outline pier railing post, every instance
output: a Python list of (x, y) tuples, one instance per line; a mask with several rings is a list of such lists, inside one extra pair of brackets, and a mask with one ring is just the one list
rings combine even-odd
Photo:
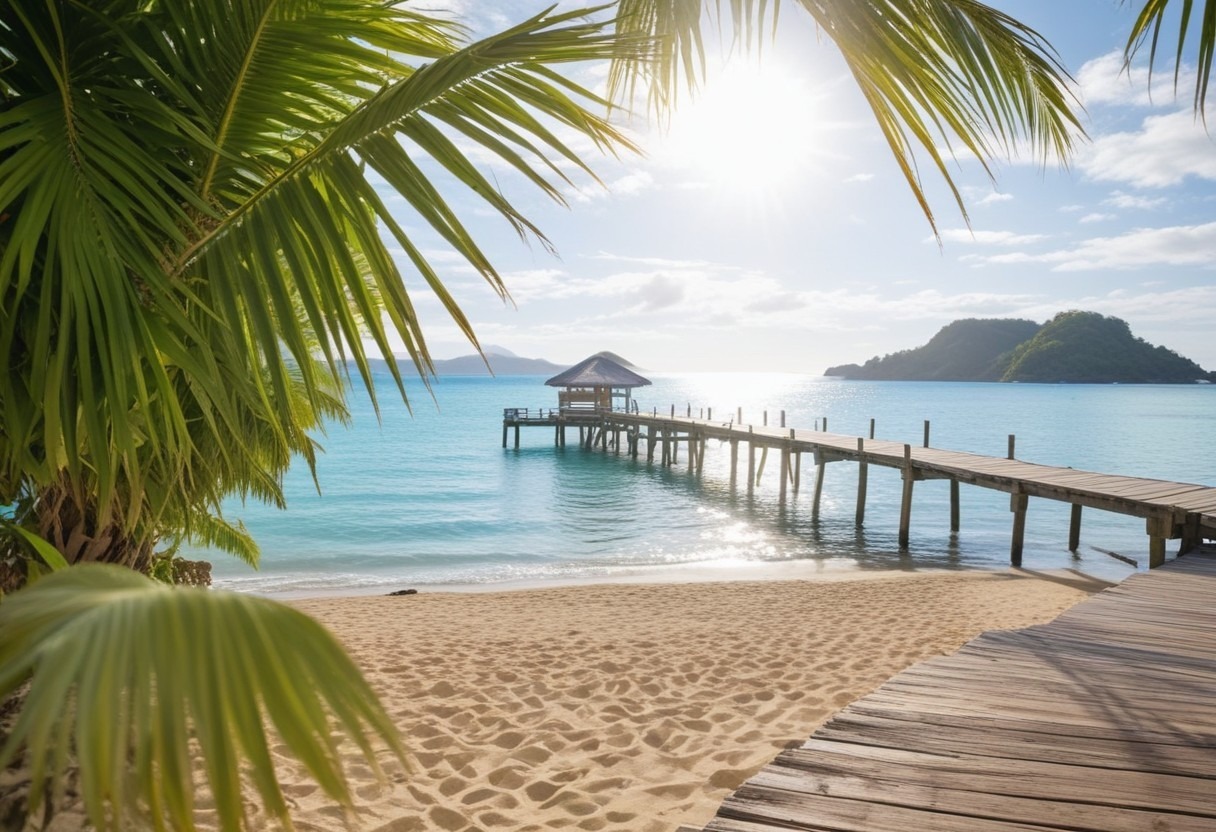
[(784, 409), (780, 410), (780, 427), (785, 428), (786, 426), (786, 413)]
[(869, 421), (869, 439), (873, 440), (875, 437), (876, 420), (872, 417)]
[(928, 448), (930, 445), (930, 420), (924, 420), (923, 437), (923, 447)]
[(1007, 459), (1011, 460), (1015, 459), (1015, 450), (1016, 438), (1014, 434), (1008, 434), (1008, 442)]

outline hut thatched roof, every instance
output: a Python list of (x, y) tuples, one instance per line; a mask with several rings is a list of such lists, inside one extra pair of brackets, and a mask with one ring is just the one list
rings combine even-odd
[(649, 380), (602, 355), (594, 355), (549, 379), (544, 383), (548, 386), (559, 387), (632, 387), (647, 386), (651, 384)]

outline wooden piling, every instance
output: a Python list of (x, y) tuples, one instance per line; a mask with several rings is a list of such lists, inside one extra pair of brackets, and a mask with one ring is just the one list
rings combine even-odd
[(950, 532), (957, 533), (960, 528), (960, 488), (958, 479), (950, 478)]
[(930, 420), (924, 420), (923, 435), (923, 447), (927, 448), (930, 447)]
[(899, 549), (904, 552), (909, 548), (910, 528), (910, 521), (914, 481), (914, 473), (911, 463), (911, 445), (904, 444), (904, 464), (902, 469), (903, 483), (901, 502), (899, 533)]
[(858, 462), (859, 460), (858, 483), (855, 522), (856, 527), (861, 528), (864, 523), (866, 505), (868, 470), (868, 464), (864, 455), (864, 438), (858, 437), (857, 442)]
[(826, 458), (821, 450), (815, 451), (816, 475), (812, 506), (812, 519), (815, 523), (818, 521), (826, 467)]
[(520, 427), (518, 423), (514, 427), (514, 449), (518, 450), (520, 446)]
[(872, 441), (875, 437), (876, 420), (872, 417), (869, 421), (869, 437)]
[(1072, 504), (1071, 511), (1068, 548), (1072, 552), (1077, 552), (1079, 547), (1082, 516), (1082, 506), (1078, 504)]
[(786, 425), (786, 413), (783, 408), (780, 412), (780, 427), (785, 429)]
[(1014, 513), (1010, 555), (1011, 566), (1018, 567), (1022, 565), (1026, 515), (1028, 504), (1028, 495), (1016, 492), (1011, 495), (1010, 510)]
[(787, 486), (790, 468), (790, 452), (788, 447), (782, 447), (780, 450), (781, 455), (780, 459), (779, 486), (779, 502), (785, 503), (787, 492)]
[[(750, 495), (754, 492), (754, 488), (756, 480), (756, 458), (754, 436), (748, 441), (748, 494)], [(749, 434), (752, 432), (749, 427)]]
[(739, 440), (732, 438), (730, 441), (730, 484), (732, 491), (736, 488), (737, 484), (738, 452), (738, 444)]
[(502, 446), (504, 449), (507, 447), (508, 437), (508, 431), (509, 427), (508, 423), (504, 420), (502, 432)]
[(1008, 442), (1007, 459), (1011, 460), (1015, 459), (1015, 450), (1016, 438), (1014, 434), (1008, 434)]

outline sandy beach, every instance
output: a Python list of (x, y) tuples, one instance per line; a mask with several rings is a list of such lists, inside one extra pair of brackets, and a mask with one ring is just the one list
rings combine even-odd
[[(353, 828), (383, 832), (422, 830), (603, 830), (662, 832), (709, 821), (723, 797), (786, 746), (799, 743), (832, 713), (917, 661), (954, 650), (984, 630), (1021, 627), (1049, 620), (1100, 586), (1065, 575), (975, 572), (924, 575), (878, 574), (831, 580), (580, 586), (493, 593), (426, 593), (401, 597), (324, 598), (293, 602), (328, 626), (350, 649), (407, 737), (413, 771), (387, 761), (387, 782), (377, 782), (363, 763), (351, 765), (357, 796)], [(343, 817), (294, 764), (284, 760), (281, 769), (299, 830), (342, 829)]]

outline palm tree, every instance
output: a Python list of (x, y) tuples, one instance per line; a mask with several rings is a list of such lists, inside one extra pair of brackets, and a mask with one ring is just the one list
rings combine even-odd
[[(377, 179), (505, 297), (500, 277), (450, 204), (432, 170), (484, 201), (523, 236), (543, 237), (473, 162), (466, 146), (489, 153), (558, 201), (566, 165), (592, 172), (558, 135), (573, 130), (609, 151), (632, 147), (601, 113), (608, 103), (555, 71), (564, 62), (610, 60), (616, 100), (642, 85), (659, 111), (671, 105), (677, 83), (698, 77), (704, 9), (697, 0), (620, 0), (616, 21), (604, 9), (542, 15), (467, 46), (460, 28), (387, 0), (10, 0), (0, 7), (0, 475), (0, 504), (19, 507), (26, 537), (37, 528), (71, 561), (96, 560), (138, 565), (161, 534), (187, 534), (244, 545), (214, 519), (220, 496), (233, 491), (275, 498), (286, 460), (313, 452), (312, 430), (326, 415), (339, 415), (347, 359), (374, 395), (364, 338), (389, 359), (391, 331), (424, 374), (431, 366), (407, 286), (425, 285), (475, 343), (471, 328), (408, 228), (384, 203)], [(375, 762), (368, 730), (401, 754), (395, 728), (331, 637), (291, 610), (256, 599), (159, 587), (128, 571), (96, 566), (62, 570), (5, 599), (0, 610), (0, 697), (32, 678), (32, 687), (0, 762), (26, 746), (38, 805), (44, 779), (62, 772), (69, 745), (82, 758), (84, 804), (98, 828), (120, 828), (133, 811), (162, 827), (191, 828), (188, 732), (197, 738), (224, 829), (244, 825), (234, 775), (245, 758), (271, 815), (287, 816), (266, 750), (264, 712), (336, 800), (347, 797), (326, 721), (330, 713)], [(911, 154), (917, 145), (954, 188), (935, 141), (943, 136), (984, 160), (1021, 138), (1043, 151), (1067, 155), (1077, 128), (1062, 69), (1039, 34), (974, 0), (801, 0), (824, 33), (840, 47), (925, 214), (933, 221)], [(737, 32), (764, 21), (772, 3), (731, 3)], [(1201, 34), (1204, 92), (1213, 39), (1209, 12)], [(1138, 25), (1141, 33), (1160, 20), (1153, 1)]]
[[(311, 460), (313, 430), (324, 417), (343, 414), (340, 387), (349, 360), (372, 391), (365, 339), (389, 359), (392, 331), (424, 372), (431, 366), (407, 286), (416, 281), (435, 294), (471, 339), (471, 329), (399, 215), (390, 213), (380, 193), (389, 190), (504, 295), (503, 283), (428, 171), (438, 170), (487, 204), (519, 232), (547, 242), (471, 161), (465, 145), (488, 152), (558, 201), (570, 166), (591, 172), (558, 135), (564, 128), (613, 150), (632, 146), (605, 118), (606, 103), (553, 69), (564, 62), (642, 57), (650, 45), (575, 14), (546, 13), (467, 46), (456, 26), (381, 0), (235, 0), (197, 4), (140, 0), (14, 0), (0, 9), (0, 413), (0, 504), (16, 508), (26, 541), (37, 530), (59, 553), (41, 559), (141, 565), (162, 534), (188, 535), (239, 550), (249, 542), (214, 516), (221, 497), (233, 491), (280, 499), (280, 476), (294, 453)], [(132, 813), (182, 829), (192, 824), (187, 736), (196, 736), (224, 829), (242, 828), (240, 793), (232, 781), (246, 759), (269, 812), (286, 822), (286, 809), (265, 749), (264, 712), (335, 800), (348, 799), (328, 727), (332, 716), (374, 763), (368, 729), (400, 756), (396, 729), (333, 639), (289, 608), (231, 594), (164, 589), (127, 570), (87, 565), (57, 572), (6, 598), (0, 608), (0, 698), (33, 680), (0, 764), (25, 747), (32, 778), (31, 806), (44, 799), (41, 783), (62, 773), (69, 745), (80, 759), (85, 807), (98, 828), (124, 828)]]

